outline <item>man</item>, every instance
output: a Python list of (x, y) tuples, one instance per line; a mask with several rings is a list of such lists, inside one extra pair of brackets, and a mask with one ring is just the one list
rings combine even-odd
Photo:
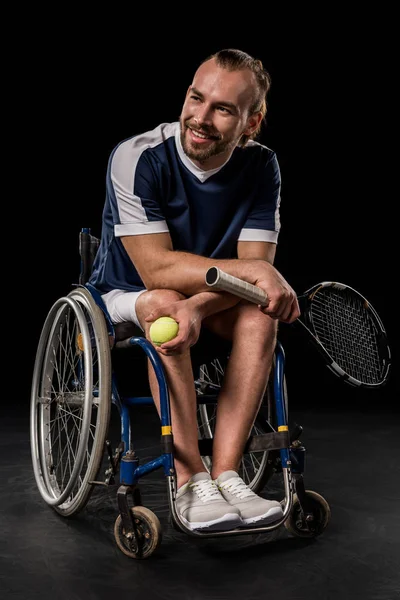
[[(278, 502), (260, 498), (249, 489), (237, 473), (244, 448), (266, 389), (275, 345), (278, 320), (291, 324), (300, 314), (294, 290), (273, 266), (279, 229), (280, 173), (275, 152), (253, 140), (259, 132), (266, 113), (266, 98), (270, 85), (270, 79), (261, 62), (238, 49), (225, 49), (206, 59), (198, 68), (188, 89), (179, 122), (161, 124), (153, 130), (124, 140), (112, 151), (107, 172), (107, 196), (103, 216), (102, 240), (90, 282), (99, 289), (114, 322), (133, 321), (140, 326), (148, 337), (151, 323), (160, 316), (171, 316), (180, 324), (177, 338), (156, 348), (162, 360), (170, 391), (177, 483), (176, 508), (190, 529), (227, 529), (239, 526), (261, 525), (281, 518), (282, 510)], [(189, 349), (197, 342), (202, 326), (231, 342), (232, 348), (219, 399), (213, 446), (212, 473), (206, 473), (198, 448), (195, 390)], [(262, 288), (268, 295), (269, 305), (263, 309), (227, 293), (210, 291), (205, 282), (205, 273), (212, 265)], [(154, 372), (149, 368), (149, 381), (156, 405), (159, 409), (158, 388)]]

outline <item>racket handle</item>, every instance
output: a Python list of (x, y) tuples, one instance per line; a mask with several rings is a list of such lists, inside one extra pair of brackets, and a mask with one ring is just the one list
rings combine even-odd
[(246, 300), (263, 306), (267, 306), (269, 302), (266, 293), (259, 287), (251, 284), (243, 280), (228, 274), (214, 266), (207, 269), (205, 280), (207, 285), (218, 291), (226, 291), (238, 296)]

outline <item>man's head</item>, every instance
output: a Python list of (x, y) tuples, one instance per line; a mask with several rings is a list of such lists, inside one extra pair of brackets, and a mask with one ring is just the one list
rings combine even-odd
[(224, 49), (204, 60), (196, 71), (193, 81), (188, 89), (180, 118), (181, 128), (181, 140), (184, 151), (193, 162), (204, 169), (211, 169), (222, 165), (229, 157), (237, 145), (244, 146), (249, 139), (254, 139), (259, 132), (267, 110), (266, 97), (270, 87), (270, 77), (260, 61), (242, 51), (234, 49)]

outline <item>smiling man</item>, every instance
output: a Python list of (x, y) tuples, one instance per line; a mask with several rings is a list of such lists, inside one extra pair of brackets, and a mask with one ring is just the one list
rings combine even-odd
[[(101, 242), (90, 281), (100, 292), (114, 323), (134, 321), (149, 339), (150, 324), (160, 316), (170, 316), (179, 323), (179, 333), (173, 340), (156, 347), (162, 360), (170, 391), (177, 485), (176, 509), (189, 528), (220, 530), (269, 523), (282, 517), (281, 504), (260, 497), (253, 493), (238, 475), (240, 460), (266, 388), (275, 346), (278, 320), (291, 324), (300, 314), (295, 292), (273, 265), (280, 226), (279, 213), (281, 180), (277, 158), (273, 150), (255, 141), (266, 114), (270, 77), (260, 61), (239, 49), (224, 49), (204, 60), (197, 70), (187, 92), (179, 122), (163, 123), (152, 130), (124, 140), (112, 152), (108, 165)], [(230, 349), (228, 365), (218, 400), (211, 473), (206, 472), (198, 448), (196, 401), (190, 349), (197, 344), (204, 330), (227, 341)], [(214, 266), (262, 288), (268, 295), (269, 305), (262, 309), (228, 293), (210, 291), (205, 282), (206, 270)], [(148, 379), (159, 411), (158, 385), (151, 367)]]
[[(251, 71), (246, 70), (225, 72), (222, 79), (219, 71), (215, 69), (215, 64), (214, 60), (207, 60), (197, 71), (193, 83), (189, 88), (181, 117), (181, 141), (183, 150), (188, 158), (204, 170), (209, 170), (222, 166), (229, 158), (243, 134), (244, 126), (254, 131), (258, 130), (263, 114), (263, 110), (252, 111), (247, 124), (248, 108), (251, 104), (262, 104), (259, 98), (254, 98), (255, 76)], [(207, 90), (207, 96), (203, 95)]]

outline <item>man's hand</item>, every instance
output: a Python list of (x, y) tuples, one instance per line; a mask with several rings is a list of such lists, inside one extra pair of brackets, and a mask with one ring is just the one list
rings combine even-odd
[(174, 339), (155, 347), (158, 352), (166, 356), (181, 354), (187, 350), (197, 342), (200, 334), (202, 315), (200, 310), (193, 301), (189, 298), (166, 305), (153, 311), (145, 318), (146, 322), (152, 322), (162, 316), (169, 316), (179, 323), (179, 330), (177, 335)]
[(269, 263), (262, 261), (258, 261), (257, 270), (259, 269), (259, 273), (255, 272), (255, 284), (265, 291), (269, 300), (268, 306), (263, 307), (259, 306), (260, 310), (272, 318), (287, 323), (291, 323), (297, 319), (300, 315), (300, 311), (296, 293), (293, 289), (277, 270)]

